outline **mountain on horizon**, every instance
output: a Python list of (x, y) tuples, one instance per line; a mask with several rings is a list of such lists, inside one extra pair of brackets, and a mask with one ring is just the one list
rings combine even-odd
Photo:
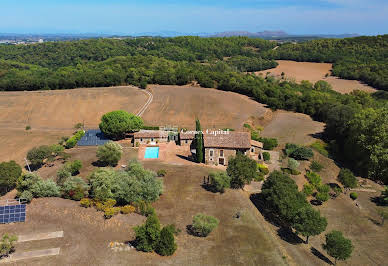
[(258, 32), (254, 33), (246, 31), (228, 31), (212, 34), (214, 35), (210, 35), (210, 37), (227, 37), (238, 36), (251, 37), (266, 38), (285, 37), (290, 36), (285, 31), (279, 30), (275, 31), (271, 31), (265, 30), (266, 31)]

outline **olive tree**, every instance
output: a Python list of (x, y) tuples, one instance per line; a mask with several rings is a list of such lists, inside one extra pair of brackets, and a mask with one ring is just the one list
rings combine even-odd
[(100, 162), (105, 165), (116, 166), (119, 161), (121, 158), (122, 153), (123, 153), (121, 145), (112, 141), (110, 141), (99, 147), (97, 151), (97, 157), (99, 161)]

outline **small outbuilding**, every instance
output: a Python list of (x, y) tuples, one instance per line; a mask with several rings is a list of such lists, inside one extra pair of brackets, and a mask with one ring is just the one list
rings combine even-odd
[(165, 143), (168, 142), (168, 133), (167, 131), (155, 130), (140, 130), (140, 131), (133, 133), (133, 144), (135, 148), (141, 144), (161, 143)]

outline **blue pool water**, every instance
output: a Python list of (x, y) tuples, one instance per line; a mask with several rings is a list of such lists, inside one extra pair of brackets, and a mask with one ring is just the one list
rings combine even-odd
[(159, 156), (159, 147), (147, 147), (145, 153), (144, 158), (147, 159), (157, 159)]

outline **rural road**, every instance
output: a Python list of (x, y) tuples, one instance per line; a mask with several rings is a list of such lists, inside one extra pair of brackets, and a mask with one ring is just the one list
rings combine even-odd
[(152, 102), (153, 101), (153, 97), (152, 93), (146, 90), (141, 90), (145, 93), (149, 96), (149, 97), (146, 103), (145, 104), (136, 115), (141, 117), (144, 113), (148, 107)]

